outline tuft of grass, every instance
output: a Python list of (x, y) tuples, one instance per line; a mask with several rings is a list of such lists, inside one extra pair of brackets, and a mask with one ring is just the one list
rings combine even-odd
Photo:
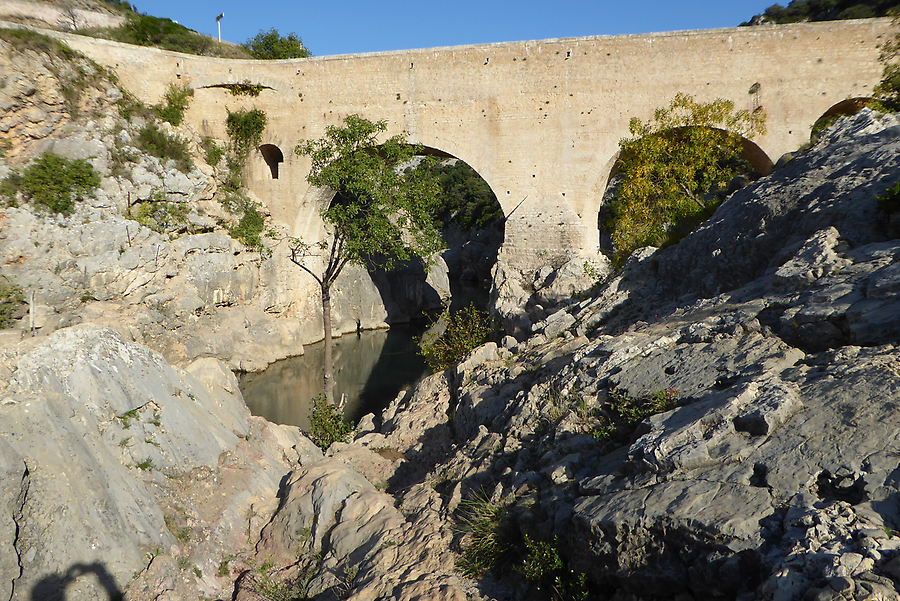
[(236, 556), (231, 554), (224, 556), (219, 565), (217, 571), (217, 576), (222, 577), (230, 576), (231, 572), (230, 563), (236, 559)]
[(514, 562), (519, 537), (508, 505), (492, 501), (484, 490), (471, 499), (463, 500), (460, 504), (460, 530), (468, 535), (463, 551), (457, 562), (458, 567), (467, 577), (476, 578), (487, 572), (507, 568)]
[(173, 515), (164, 515), (164, 521), (167, 528), (174, 537), (180, 542), (185, 543), (189, 541), (192, 530), (193, 529), (185, 525), (180, 525), (178, 519)]
[(155, 468), (152, 458), (147, 457), (144, 461), (142, 461), (136, 464), (136, 466), (143, 471), (151, 470)]

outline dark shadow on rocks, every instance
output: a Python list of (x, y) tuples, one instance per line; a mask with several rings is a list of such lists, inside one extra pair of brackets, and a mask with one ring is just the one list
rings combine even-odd
[(438, 465), (448, 460), (455, 452), (451, 445), (445, 443), (452, 440), (452, 436), (448, 424), (439, 424), (425, 431), (420, 438), (421, 446), (415, 445), (419, 449), (407, 451), (404, 457), (406, 461), (402, 461), (388, 481), (388, 490), (390, 494), (395, 494), (400, 491), (404, 491), (416, 484), (424, 482), (426, 476)]
[[(58, 572), (46, 575), (36, 583), (31, 592), (31, 601), (66, 601), (66, 589), (80, 577), (89, 574), (93, 574), (106, 594), (105, 600), (116, 601), (123, 599), (124, 593), (119, 588), (114, 578), (102, 563), (96, 562), (88, 564), (73, 564), (64, 574)], [(98, 596), (98, 600), (103, 598)]]

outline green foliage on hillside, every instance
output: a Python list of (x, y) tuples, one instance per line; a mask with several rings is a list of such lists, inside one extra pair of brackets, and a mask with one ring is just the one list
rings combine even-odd
[(309, 50), (303, 46), (302, 40), (293, 32), (284, 37), (280, 35), (276, 29), (272, 28), (268, 31), (261, 31), (253, 38), (249, 39), (242, 45), (250, 54), (255, 59), (269, 60), (303, 58), (311, 56)]
[(758, 133), (764, 133), (764, 112), (735, 111), (732, 101), (718, 99), (709, 103), (698, 103), (689, 95), (677, 94), (668, 107), (656, 109), (653, 121), (645, 122), (633, 117), (629, 126), (631, 138), (621, 140), (619, 165), (622, 178), (615, 197), (604, 212), (602, 227), (609, 230), (620, 262), (636, 249), (646, 246), (661, 246), (677, 242), (713, 213), (719, 202), (712, 194), (724, 189), (735, 174), (747, 167), (740, 157), (743, 136), (751, 138)]
[(458, 160), (452, 163), (438, 163), (430, 161), (424, 161), (415, 168), (431, 178), (436, 179), (442, 190), (439, 200), (439, 204), (434, 217), (445, 226), (454, 223), (467, 230), (486, 227), (493, 221), (504, 217), (503, 211), (495, 195), (485, 180), (465, 162)]
[(142, 46), (150, 46), (184, 53), (203, 55), (210, 47), (213, 40), (175, 22), (170, 19), (132, 12), (127, 14), (125, 23), (119, 27), (108, 31), (109, 37), (115, 41)]
[(99, 0), (103, 3), (123, 11), (130, 11), (135, 12), (136, 10), (133, 5), (128, 2), (124, 0)]
[(100, 182), (100, 176), (90, 163), (82, 159), (68, 159), (52, 153), (45, 153), (25, 169), (23, 173), (13, 172), (0, 183), (0, 194), (6, 198), (5, 204), (15, 206), (16, 193), (20, 192), (37, 204), (57, 213), (68, 215), (74, 213), (75, 201), (93, 195)]
[(153, 112), (161, 119), (168, 122), (177, 127), (182, 121), (190, 99), (194, 94), (193, 90), (185, 85), (170, 84), (164, 96), (165, 103), (153, 106)]
[(248, 58), (248, 54), (243, 47), (220, 42), (213, 38), (196, 32), (168, 18), (157, 17), (137, 12), (130, 3), (113, 0), (107, 3), (120, 9), (124, 14), (126, 21), (117, 28), (80, 30), (80, 34), (141, 46), (149, 46), (182, 53), (206, 56), (214, 56), (226, 58)]
[(90, 59), (61, 42), (49, 37), (32, 31), (21, 29), (0, 29), (0, 38), (10, 44), (16, 52), (32, 51), (46, 55), (50, 59), (43, 64), (58, 81), (58, 88), (65, 102), (66, 110), (73, 119), (78, 118), (81, 95), (90, 86), (105, 81), (117, 84), (115, 76), (107, 71)]
[(139, 131), (137, 139), (137, 145), (139, 149), (158, 158), (174, 160), (176, 164), (176, 168), (183, 172), (188, 172), (194, 167), (190, 155), (187, 142), (177, 136), (168, 134), (159, 128), (156, 123), (150, 122)]
[(774, 4), (766, 9), (762, 15), (756, 15), (751, 22), (741, 23), (745, 25), (760, 21), (782, 24), (809, 21), (820, 21), (871, 18), (888, 16), (893, 11), (900, 9), (900, 3), (896, 0), (793, 0), (785, 7), (779, 4)]

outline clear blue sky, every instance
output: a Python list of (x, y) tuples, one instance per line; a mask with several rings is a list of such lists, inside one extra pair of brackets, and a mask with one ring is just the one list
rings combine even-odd
[(241, 44), (262, 30), (277, 29), (283, 36), (294, 31), (315, 56), (512, 41), (732, 27), (764, 11), (775, 0), (455, 0), (439, 2), (426, 0), (131, 0), (138, 11), (160, 17), (167, 17), (201, 33), (217, 36), (215, 17), (224, 11), (225, 16), (221, 23), (223, 40)]

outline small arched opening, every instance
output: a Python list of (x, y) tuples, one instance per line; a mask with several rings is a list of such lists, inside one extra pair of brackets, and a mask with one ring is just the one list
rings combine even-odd
[(264, 144), (259, 147), (259, 150), (268, 166), (270, 170), (273, 179), (279, 179), (279, 163), (284, 162), (284, 156), (281, 150), (276, 146), (272, 144)]

